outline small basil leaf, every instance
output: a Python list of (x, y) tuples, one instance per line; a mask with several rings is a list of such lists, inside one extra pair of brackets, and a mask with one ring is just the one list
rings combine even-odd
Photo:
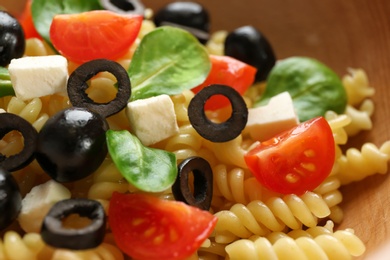
[(270, 98), (284, 91), (288, 91), (292, 97), (295, 110), (301, 122), (308, 120), (317, 116), (323, 116), (327, 110), (331, 110), (337, 113), (343, 113), (347, 104), (347, 97), (346, 92), (340, 79), (337, 74), (325, 65), (314, 59), (303, 57), (292, 57), (278, 62), (271, 71), (268, 77), (265, 91), (263, 95), (255, 102), (255, 106), (259, 106), (267, 104)]
[(0, 97), (9, 96), (14, 96), (15, 94), (11, 81), (9, 73), (7, 69), (8, 68), (0, 67)]
[(164, 26), (156, 29), (146, 35), (142, 40), (135, 52), (128, 70), (132, 85), (132, 95), (131, 100), (142, 99), (163, 94), (171, 95), (180, 93), (186, 89), (190, 89), (202, 83), (206, 78), (211, 68), (211, 63), (207, 52), (203, 45), (201, 45), (197, 39), (187, 31), (172, 27)]
[(177, 174), (176, 158), (175, 154), (162, 150), (143, 146), (139, 139), (126, 130), (115, 131), (113, 130), (107, 130), (106, 135), (108, 148), (110, 155), (116, 166), (126, 180), (140, 190), (148, 192), (161, 192), (171, 187), (175, 181)]
[(31, 8), (34, 25), (39, 34), (48, 42), (50, 43), (50, 27), (54, 16), (58, 14), (70, 14), (102, 9), (100, 5), (98, 0), (90, 0), (86, 1), (74, 0), (33, 0)]

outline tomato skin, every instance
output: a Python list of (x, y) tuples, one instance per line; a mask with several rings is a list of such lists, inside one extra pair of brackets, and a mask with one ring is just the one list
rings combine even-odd
[[(254, 83), (255, 77), (257, 70), (256, 68), (231, 57), (225, 56), (210, 55), (210, 60), (212, 64), (211, 70), (208, 76), (204, 82), (200, 85), (192, 89), (193, 93), (198, 93), (202, 89), (207, 86), (211, 84), (220, 84), (227, 85), (232, 87), (237, 90), (242, 96), (248, 88)], [(225, 98), (220, 96), (212, 96), (212, 102), (207, 102), (205, 106), (205, 110), (214, 110), (219, 109), (225, 107), (229, 105), (229, 101)]]
[(170, 201), (162, 200), (151, 195), (143, 194), (123, 194), (114, 192), (110, 201), (109, 212), (109, 224), (113, 233), (115, 241), (120, 249), (134, 259), (163, 260), (169, 260), (184, 259), (192, 255), (200, 246), (211, 233), (215, 226), (217, 221), (216, 217), (210, 213), (177, 201)]
[(87, 12), (75, 14), (61, 14), (54, 16), (50, 29), (50, 39), (55, 48), (65, 57), (74, 62), (80, 64), (92, 60), (102, 58), (113, 60), (120, 58), (125, 54), (136, 39), (141, 27), (143, 18), (141, 15), (123, 15), (104, 10), (95, 10)]
[(248, 167), (252, 173), (262, 185), (273, 191), (284, 194), (302, 194), (307, 191), (312, 190), (322, 183), (326, 177), (330, 174), (335, 160), (335, 145), (332, 131), (326, 120), (322, 117), (316, 117), (280, 134), (269, 140), (259, 144), (245, 155), (245, 160)]
[(35, 38), (42, 39), (42, 38), (39, 34), (35, 28), (32, 17), (31, 7), (32, 3), (32, 0), (28, 0), (25, 5), (25, 7), (22, 13), (19, 17), (18, 19), (24, 31), (25, 37), (27, 39), (31, 38)]

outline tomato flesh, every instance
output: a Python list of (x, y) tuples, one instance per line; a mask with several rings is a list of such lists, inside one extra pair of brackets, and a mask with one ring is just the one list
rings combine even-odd
[[(197, 93), (203, 88), (212, 84), (220, 84), (227, 85), (232, 87), (237, 90), (242, 96), (245, 92), (254, 82), (257, 69), (247, 64), (228, 56), (224, 56), (210, 55), (210, 60), (212, 64), (211, 70), (208, 76), (204, 82), (200, 85), (192, 89), (193, 93)], [(227, 106), (230, 104), (227, 98), (223, 96), (214, 96), (209, 100), (213, 102), (207, 102), (205, 105), (205, 110), (216, 110)]]
[(135, 41), (140, 30), (143, 18), (141, 15), (125, 15), (117, 14), (113, 12), (104, 10), (96, 10), (77, 14), (59, 14), (54, 17), (50, 29), (50, 38), (54, 47), (64, 56), (70, 60), (77, 63), (83, 63), (95, 59), (103, 58), (112, 60), (116, 60), (124, 55)]
[(322, 117), (316, 117), (280, 134), (269, 140), (259, 144), (245, 155), (245, 160), (248, 167), (252, 173), (262, 185), (273, 191), (284, 194), (300, 194), (315, 189), (331, 173), (335, 158), (335, 146), (332, 131), (326, 120)]
[(24, 31), (25, 37), (26, 39), (33, 38), (37, 38), (42, 39), (42, 38), (37, 31), (35, 27), (33, 22), (31, 9), (32, 1), (33, 0), (28, 0), (25, 5), (24, 9), (22, 13), (19, 17), (18, 19)]
[(167, 260), (184, 259), (194, 254), (207, 237), (210, 235), (216, 224), (217, 218), (209, 212), (185, 204), (177, 201), (166, 201), (150, 195), (142, 194), (122, 194), (115, 192), (110, 200), (109, 213), (109, 224), (113, 233), (115, 241), (120, 249), (134, 259)]

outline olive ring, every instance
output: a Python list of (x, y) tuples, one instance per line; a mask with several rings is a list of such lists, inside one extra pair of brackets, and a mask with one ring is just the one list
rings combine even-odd
[[(44, 219), (41, 230), (42, 239), (48, 244), (54, 247), (71, 249), (76, 250), (87, 249), (94, 248), (101, 244), (104, 238), (106, 226), (106, 218), (104, 210), (101, 204), (94, 200), (86, 199), (82, 199), (68, 199), (60, 201), (53, 205), (49, 212)], [(90, 219), (91, 223), (85, 227), (77, 229), (70, 229), (63, 227), (62, 220), (72, 214), (78, 214), (82, 217), (86, 217)]]
[[(237, 92), (234, 88), (224, 85), (215, 84), (204, 88), (196, 94), (189, 104), (188, 111), (189, 120), (196, 131), (204, 138), (213, 142), (227, 142), (237, 137), (245, 127), (248, 117), (248, 110), (245, 102), (239, 92)], [(222, 95), (229, 99), (232, 107), (232, 113), (229, 119), (221, 123), (214, 123), (208, 119), (205, 113), (204, 106), (209, 98), (214, 95)]]
[[(209, 163), (204, 158), (193, 156), (195, 157), (190, 157), (181, 162), (178, 167), (178, 171), (179, 173), (175, 182), (172, 187), (172, 191), (174, 196), (176, 200), (185, 202), (185, 203), (199, 208), (205, 210), (209, 210), (211, 204), (213, 189), (213, 175), (211, 167)], [(193, 172), (194, 180), (194, 193), (191, 192), (189, 185), (189, 173)]]
[[(97, 59), (85, 63), (81, 65), (69, 76), (67, 88), (69, 99), (73, 106), (87, 108), (95, 111), (104, 117), (107, 117), (117, 113), (123, 109), (127, 104), (131, 94), (131, 85), (129, 77), (126, 70), (118, 63), (107, 59)], [(97, 103), (90, 99), (85, 91), (89, 88), (87, 81), (99, 73), (105, 71), (112, 73), (116, 77), (118, 84), (118, 90), (115, 98), (109, 102), (105, 103)]]
[(24, 141), (24, 145), (23, 150), (16, 154), (8, 157), (0, 153), (0, 163), (1, 167), (8, 171), (15, 171), (23, 168), (29, 164), (34, 158), (35, 151), (37, 143), (38, 133), (34, 127), (26, 120), (19, 116), (15, 114), (9, 113), (0, 113), (0, 122), (2, 122), (0, 129), (0, 140), (8, 133), (15, 130), (21, 133), (23, 137)]

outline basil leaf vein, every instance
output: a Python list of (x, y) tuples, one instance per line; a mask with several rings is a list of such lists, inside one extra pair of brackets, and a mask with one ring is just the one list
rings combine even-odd
[(140, 44), (137, 48), (133, 56), (129, 67), (128, 72), (132, 85), (132, 95), (131, 100), (142, 99), (163, 94), (173, 95), (181, 93), (183, 90), (190, 89), (202, 83), (208, 75), (211, 68), (211, 64), (208, 53), (202, 44), (193, 36), (188, 32), (184, 30), (167, 26), (157, 28), (143, 37)]

